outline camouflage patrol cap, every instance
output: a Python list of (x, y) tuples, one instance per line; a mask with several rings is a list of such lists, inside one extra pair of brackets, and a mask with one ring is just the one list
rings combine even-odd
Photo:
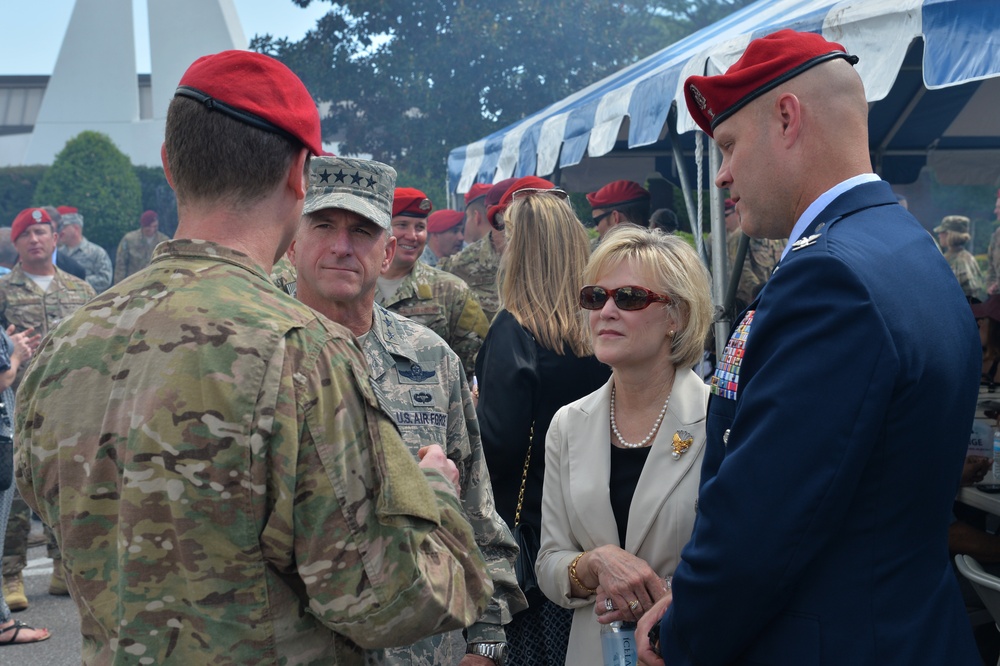
[(309, 214), (319, 210), (332, 208), (343, 209), (356, 213), (387, 230), (391, 228), (391, 215), (396, 172), (392, 167), (376, 161), (332, 156), (316, 156), (311, 158), (309, 184), (302, 214)]
[(945, 231), (952, 231), (960, 233), (968, 234), (970, 227), (970, 220), (968, 217), (959, 215), (948, 215), (943, 218), (940, 225), (934, 228), (934, 233), (941, 233)]

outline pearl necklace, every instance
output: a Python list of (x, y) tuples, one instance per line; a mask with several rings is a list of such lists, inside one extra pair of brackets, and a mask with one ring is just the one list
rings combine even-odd
[(616, 386), (612, 386), (610, 405), (610, 418), (612, 431), (622, 446), (632, 449), (642, 447), (649, 443), (655, 435), (663, 420), (672, 394), (672, 389), (668, 394), (663, 406), (649, 433), (643, 440), (638, 443), (631, 443), (624, 440), (616, 425), (615, 408), (615, 400)]

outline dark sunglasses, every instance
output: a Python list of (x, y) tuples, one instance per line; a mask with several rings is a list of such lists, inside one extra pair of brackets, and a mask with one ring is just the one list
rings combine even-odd
[(591, 226), (595, 227), (603, 220), (609, 216), (613, 214), (614, 211), (612, 210), (593, 217), (591, 219)]
[(638, 286), (625, 286), (614, 289), (606, 289), (602, 287), (590, 285), (582, 288), (580, 294), (580, 305), (583, 309), (592, 310), (599, 310), (603, 308), (609, 297), (613, 299), (617, 308), (624, 311), (633, 311), (645, 309), (653, 302), (671, 303), (671, 299), (667, 296), (659, 294)]

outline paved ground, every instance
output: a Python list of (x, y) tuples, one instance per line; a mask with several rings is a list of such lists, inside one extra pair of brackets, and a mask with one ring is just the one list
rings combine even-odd
[(47, 627), (52, 633), (52, 637), (46, 641), (27, 645), (0, 645), (0, 663), (23, 666), (79, 666), (81, 645), (78, 614), (75, 605), (68, 596), (60, 597), (48, 595), (47, 590), (52, 568), (43, 545), (29, 549), (29, 565), (25, 572), (25, 582), (29, 605), (28, 610), (13, 614), (15, 618), (35, 627)]

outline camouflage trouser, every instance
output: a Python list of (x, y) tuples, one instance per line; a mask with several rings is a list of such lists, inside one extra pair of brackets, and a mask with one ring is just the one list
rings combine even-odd
[[(3, 546), (2, 573), (5, 576), (16, 574), (26, 567), (27, 561), (28, 539), (31, 527), (31, 510), (17, 492), (15, 494), (6, 528)], [(56, 559), (61, 557), (60, 553), (53, 534), (46, 525), (45, 532), (47, 539), (47, 549), (49, 557)]]

